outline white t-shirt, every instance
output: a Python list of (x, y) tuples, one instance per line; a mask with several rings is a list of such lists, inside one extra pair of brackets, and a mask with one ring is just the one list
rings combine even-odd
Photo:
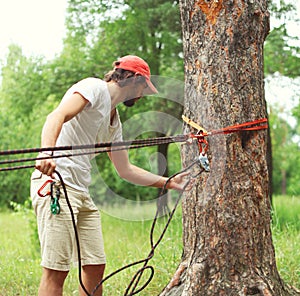
[[(75, 93), (79, 93), (89, 102), (81, 112), (63, 125), (61, 132), (57, 140), (56, 146), (80, 145), (111, 142), (122, 141), (122, 127), (118, 112), (115, 114), (112, 125), (110, 124), (111, 98), (107, 87), (107, 83), (100, 79), (96, 78), (86, 78), (73, 85), (66, 93), (61, 101), (65, 100)], [(56, 159), (57, 169), (62, 176), (66, 184), (76, 189), (87, 192), (91, 181), (91, 165), (90, 160), (96, 155), (92, 154), (69, 157), (64, 157)], [(73, 154), (83, 152), (77, 149), (72, 151), (59, 151), (55, 154)]]

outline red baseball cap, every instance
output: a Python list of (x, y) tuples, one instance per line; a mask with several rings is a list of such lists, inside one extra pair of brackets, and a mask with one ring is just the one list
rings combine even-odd
[(150, 79), (151, 74), (150, 71), (149, 65), (141, 58), (137, 56), (132, 55), (128, 55), (123, 57), (119, 58), (115, 64), (115, 69), (121, 68), (122, 69), (134, 72), (136, 74), (138, 74), (145, 77), (146, 78), (146, 82), (148, 86), (144, 91), (143, 94), (145, 95), (149, 95), (153, 94), (158, 93), (157, 89), (155, 87), (152, 83)]

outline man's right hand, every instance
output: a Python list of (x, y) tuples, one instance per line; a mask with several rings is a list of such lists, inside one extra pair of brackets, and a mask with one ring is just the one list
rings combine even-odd
[[(54, 172), (56, 167), (56, 163), (55, 162), (52, 158), (47, 158), (49, 159), (40, 159), (36, 160), (36, 164), (35, 165), (36, 169), (37, 169), (44, 174), (49, 176), (52, 178), (54, 178)], [(38, 158), (48, 157), (51, 155), (42, 152), (38, 154)]]

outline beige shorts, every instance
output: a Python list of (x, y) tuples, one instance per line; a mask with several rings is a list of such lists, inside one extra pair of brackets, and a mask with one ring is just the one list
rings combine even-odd
[[(45, 182), (51, 178), (36, 170), (32, 173), (31, 180), (31, 192), (32, 204), (37, 217), (38, 233), (41, 246), (42, 266), (51, 269), (63, 271), (69, 271), (72, 263), (77, 261), (78, 256), (75, 238), (75, 234), (69, 209), (62, 188), (59, 201), (60, 207), (60, 213), (56, 215), (52, 214), (50, 210), (50, 194), (43, 197), (39, 196), (37, 192)], [(80, 244), (81, 262), (82, 266), (87, 265), (97, 265), (106, 263), (102, 233), (100, 214), (92, 199), (87, 193), (78, 191), (66, 185), (69, 200), (73, 210), (77, 227)]]

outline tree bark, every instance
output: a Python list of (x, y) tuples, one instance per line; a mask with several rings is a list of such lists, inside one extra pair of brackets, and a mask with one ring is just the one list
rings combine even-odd
[[(199, 295), (207, 296), (252, 295), (300, 295), (296, 290), (284, 284), (277, 270), (271, 232), (270, 199), (267, 157), (268, 130), (261, 130), (208, 137), (209, 147), (210, 172), (198, 177), (194, 188), (186, 194), (182, 202), (184, 251), (182, 261), (169, 284), (160, 296)], [(269, 17), (266, 0), (254, 0), (250, 1), (236, 0), (227, 1), (221, 0), (180, 0), (182, 22), (185, 65), (185, 105), (184, 114), (201, 125), (210, 130), (267, 117), (266, 103), (264, 97), (263, 64), (263, 44), (269, 29)], [(197, 148), (193, 145), (184, 145), (182, 152), (183, 162), (186, 166), (197, 156)], [(185, 133), (190, 133), (190, 127), (185, 126)]]

